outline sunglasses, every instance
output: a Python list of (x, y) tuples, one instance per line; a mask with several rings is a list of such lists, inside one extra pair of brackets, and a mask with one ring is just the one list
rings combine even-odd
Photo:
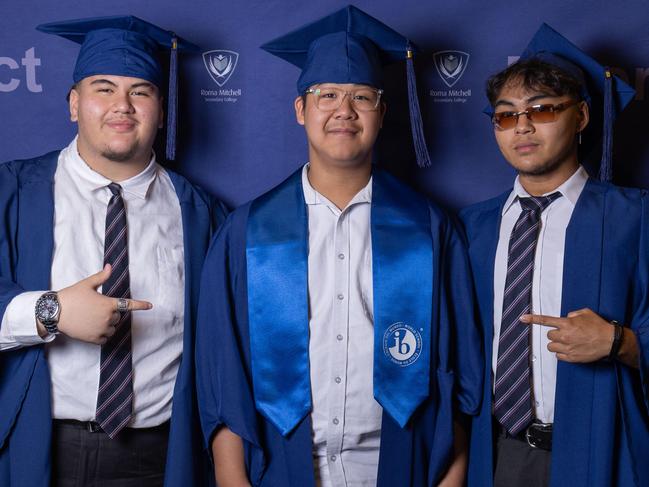
[(541, 104), (531, 106), (522, 111), (516, 112), (509, 111), (494, 113), (492, 117), (492, 122), (497, 129), (502, 130), (508, 130), (512, 129), (516, 126), (521, 115), (525, 115), (531, 123), (551, 123), (556, 121), (559, 113), (564, 110), (579, 103), (581, 100), (573, 100), (557, 104)]

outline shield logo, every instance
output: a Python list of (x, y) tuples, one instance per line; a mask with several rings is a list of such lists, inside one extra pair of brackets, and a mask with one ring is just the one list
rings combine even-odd
[(468, 64), (469, 54), (465, 52), (452, 50), (447, 50), (434, 53), (434, 63), (440, 77), (449, 88), (456, 84), (462, 76)]
[(234, 72), (237, 64), (239, 55), (237, 52), (226, 50), (214, 50), (203, 53), (203, 60), (206, 68), (210, 76), (217, 84), (220, 87), (224, 86)]

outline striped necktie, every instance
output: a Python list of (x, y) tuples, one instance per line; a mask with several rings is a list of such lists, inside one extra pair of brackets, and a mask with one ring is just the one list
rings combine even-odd
[[(104, 431), (113, 439), (129, 422), (132, 415), (133, 391), (132, 378), (131, 331), (131, 315), (128, 311), (122, 314), (115, 333), (101, 348), (100, 376), (96, 412), (96, 420)], [(103, 295), (119, 298), (130, 298), (130, 288), (126, 212), (121, 193), (121, 186), (112, 182), (108, 187), (112, 194), (107, 210), (104, 250), (104, 264), (111, 263), (112, 273), (103, 286)]]
[(530, 326), (521, 323), (519, 319), (521, 315), (531, 313), (533, 276), (536, 245), (540, 227), (540, 217), (545, 208), (562, 195), (558, 191), (548, 196), (519, 198), (522, 211), (512, 231), (509, 242), (508, 261), (498, 351), (494, 397), (494, 413), (498, 421), (510, 434), (515, 436), (529, 424), (534, 416), (532, 406), (532, 388), (530, 364)]

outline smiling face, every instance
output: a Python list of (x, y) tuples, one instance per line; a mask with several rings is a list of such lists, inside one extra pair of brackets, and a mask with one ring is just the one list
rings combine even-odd
[[(506, 159), (518, 172), (521, 178), (549, 177), (560, 174), (570, 176), (578, 168), (577, 153), (577, 134), (585, 128), (588, 122), (588, 105), (582, 101), (557, 112), (555, 121), (547, 123), (534, 123), (524, 114), (519, 116), (514, 128), (502, 130), (494, 125), (494, 133), (501, 152)], [(522, 111), (533, 105), (548, 104), (554, 105), (572, 101), (570, 95), (557, 96), (549, 90), (527, 88), (517, 79), (510, 79), (502, 88), (495, 101), (494, 106), (495, 113)]]
[[(339, 108), (331, 111), (323, 111), (316, 106), (315, 94), (308, 94), (304, 97), (300, 96), (295, 101), (296, 120), (305, 127), (309, 148), (309, 159), (312, 164), (320, 164), (343, 167), (370, 165), (373, 147), (382, 124), (385, 112), (385, 105), (380, 103), (375, 111), (360, 111), (355, 108), (350, 99), (350, 95), (345, 96)], [(368, 88), (363, 85), (351, 84), (338, 84), (326, 83), (317, 86), (321, 88), (334, 87), (347, 92), (353, 92), (361, 88)]]
[(78, 150), (83, 159), (93, 168), (117, 164), (131, 165), (141, 167), (147, 164), (151, 157), (152, 148), (158, 128), (162, 127), (163, 118), (162, 101), (157, 87), (148, 81), (138, 78), (107, 75), (85, 77), (72, 89), (69, 100), (71, 120), (78, 123)]

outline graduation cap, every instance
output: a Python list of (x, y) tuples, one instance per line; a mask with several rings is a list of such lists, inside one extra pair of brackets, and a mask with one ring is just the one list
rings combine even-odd
[[(610, 181), (612, 177), (612, 131), (615, 118), (632, 100), (635, 94), (635, 90), (617, 76), (612, 75), (611, 70), (601, 65), (548, 25), (543, 23), (524, 51), (519, 60), (535, 59), (552, 65), (574, 78), (581, 83), (581, 96), (588, 103), (591, 113), (596, 118), (602, 117), (602, 156), (599, 173), (599, 180)], [(598, 132), (594, 139), (598, 138)]]
[(297, 85), (298, 94), (304, 94), (309, 87), (321, 83), (348, 83), (369, 85), (381, 89), (383, 85), (383, 66), (406, 59), (407, 63), (408, 94), (411, 124), (417, 160), (420, 167), (427, 167), (431, 164), (424, 136), (412, 57), (416, 47), (408, 39), (383, 23), (354, 6), (350, 5), (319, 20), (304, 26), (261, 46), (264, 50), (289, 62), (302, 69)]
[(160, 28), (152, 24), (133, 16), (109, 16), (48, 23), (37, 26), (37, 30), (45, 33), (57, 35), (81, 44), (72, 79), (77, 83), (87, 77), (95, 75), (113, 75), (140, 78), (148, 81), (162, 89), (164, 77), (158, 57), (159, 50), (170, 50), (168, 111), (167, 112), (167, 134), (166, 155), (169, 160), (175, 159), (175, 145), (177, 121), (177, 51), (197, 51), (198, 47), (178, 37), (175, 33)]

